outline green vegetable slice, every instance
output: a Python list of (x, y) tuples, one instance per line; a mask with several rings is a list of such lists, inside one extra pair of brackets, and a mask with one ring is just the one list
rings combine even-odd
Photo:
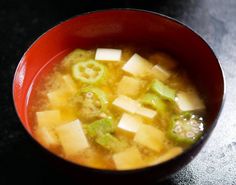
[(140, 102), (145, 105), (148, 105), (160, 112), (165, 111), (167, 106), (165, 102), (157, 95), (152, 93), (147, 93), (145, 94), (141, 97)]
[(114, 128), (113, 121), (111, 117), (106, 118), (102, 119), (101, 119), (94, 122), (90, 124), (86, 127), (87, 131), (87, 134), (91, 137), (93, 138), (101, 136), (107, 133), (111, 133), (114, 132)]
[(100, 82), (104, 78), (106, 71), (106, 67), (103, 65), (99, 63), (94, 60), (87, 60), (89, 61), (80, 62), (72, 66), (72, 73), (74, 78), (81, 81), (81, 82), (91, 84)]
[(95, 104), (99, 104), (100, 102), (101, 109), (101, 110), (105, 110), (107, 108), (108, 100), (106, 95), (105, 92), (100, 89), (95, 87), (89, 86), (90, 87), (86, 87), (81, 90), (82, 91), (80, 92), (85, 94), (86, 98), (90, 99), (95, 98), (92, 96), (95, 96), (98, 100), (99, 102), (94, 102)]
[(174, 101), (175, 100), (176, 92), (176, 91), (172, 89), (163, 83), (157, 80), (154, 80), (151, 85), (150, 88), (153, 92), (157, 93), (162, 96), (162, 97), (171, 101)]
[(104, 148), (112, 152), (118, 152), (124, 149), (127, 145), (128, 144), (123, 141), (121, 141), (111, 134), (112, 133), (115, 131), (115, 127), (113, 123), (113, 121), (111, 117), (106, 117), (108, 118), (101, 119), (94, 122), (86, 126), (85, 128), (87, 132), (87, 135), (96, 140), (95, 141), (95, 142)]
[(203, 118), (187, 112), (188, 113), (183, 113), (177, 116), (174, 116), (172, 119), (168, 132), (169, 136), (175, 141), (181, 144), (192, 144), (196, 142), (202, 134), (204, 129), (203, 122)]
[(90, 60), (88, 59), (94, 58), (94, 52), (91, 50), (76, 49), (71, 52), (64, 58), (63, 63), (74, 64), (78, 62), (83, 61)]
[(94, 118), (102, 117), (103, 113), (106, 117), (105, 111), (106, 113), (107, 111), (108, 100), (106, 95), (105, 92), (95, 87), (90, 86), (82, 89), (81, 90), (77, 95), (73, 97), (74, 104), (78, 107), (78, 115), (81, 120), (86, 121), (90, 121), (96, 119)]
[(112, 152), (119, 152), (123, 150), (127, 147), (127, 143), (123, 141), (121, 141), (109, 133), (105, 133), (107, 134), (102, 135), (98, 137), (97, 137), (95, 141), (104, 148)]

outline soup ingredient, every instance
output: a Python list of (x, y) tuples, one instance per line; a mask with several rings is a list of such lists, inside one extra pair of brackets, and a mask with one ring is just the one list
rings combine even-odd
[(139, 106), (136, 111), (135, 113), (138, 115), (142, 116), (149, 119), (153, 119), (157, 114), (157, 112), (151, 109), (140, 106)]
[[(90, 167), (102, 169), (125, 170), (139, 168), (164, 162), (178, 155), (199, 139), (203, 131), (203, 116), (206, 111), (204, 103), (200, 96), (186, 74), (180, 69), (176, 68), (169, 57), (156, 52), (154, 58), (151, 50), (144, 49), (141, 56), (136, 53), (140, 48), (131, 48), (118, 49), (100, 48), (93, 50), (85, 50), (77, 49), (68, 54), (58, 65), (54, 67), (50, 75), (41, 79), (42, 84), (33, 87), (29, 102), (29, 119), (33, 125), (33, 132), (40, 143), (56, 154), (76, 163)], [(147, 56), (153, 63), (142, 56)]]
[(62, 64), (63, 65), (67, 68), (68, 68), (72, 67), (70, 66), (79, 62), (86, 61), (94, 57), (94, 52), (89, 50), (77, 49), (76, 49), (71, 52), (63, 59)]
[(110, 61), (120, 61), (122, 52), (120, 49), (109, 49), (103, 48), (99, 48), (97, 50), (96, 49), (95, 60)]
[(156, 111), (140, 106), (142, 105), (139, 102), (132, 99), (126, 96), (122, 95), (120, 95), (113, 101), (113, 105), (114, 105), (130, 113), (137, 114), (143, 116), (147, 118), (153, 119), (156, 115)]
[(153, 81), (150, 88), (151, 88), (152, 91), (158, 94), (164, 98), (169, 100), (171, 101), (175, 101), (176, 91), (172, 89), (163, 83), (157, 80), (153, 80)]
[(59, 110), (50, 110), (46, 111), (36, 112), (37, 122), (39, 127), (53, 128), (57, 126), (62, 122), (61, 115)]
[(203, 126), (203, 119), (189, 112), (186, 112), (179, 115), (173, 117), (169, 128), (169, 136), (175, 141), (179, 143), (186, 144), (191, 144), (195, 143), (197, 139), (201, 136), (204, 129)]
[(145, 82), (139, 79), (127, 76), (123, 76), (120, 82), (118, 83), (117, 92), (120, 95), (124, 95), (135, 98), (136, 97), (140, 94), (140, 92), (143, 87), (145, 83)]
[(75, 83), (72, 78), (68, 75), (64, 75), (60, 78), (62, 79), (61, 87), (55, 90), (54, 88), (53, 91), (49, 91), (47, 94), (47, 96), (52, 107), (54, 108), (58, 108), (63, 107), (67, 104), (70, 97), (74, 95), (77, 91), (77, 87)]
[(68, 92), (64, 91), (66, 90), (58, 89), (60, 90), (56, 90), (48, 93), (47, 96), (50, 102), (50, 103), (52, 106), (53, 107), (58, 108), (56, 107), (61, 107), (65, 106), (66, 102), (67, 104), (68, 98)]
[(163, 149), (163, 145), (165, 137), (164, 133), (162, 131), (155, 127), (150, 125), (149, 125), (144, 124), (140, 125), (138, 130), (135, 135), (134, 140), (137, 143), (150, 149), (154, 151), (159, 152)]
[(60, 144), (57, 137), (53, 131), (52, 130), (45, 127), (41, 127), (37, 129), (36, 134), (39, 139), (40, 137), (40, 142), (41, 142), (47, 147), (55, 148), (56, 147), (60, 146)]
[(83, 88), (77, 96), (74, 97), (74, 102), (76, 103), (76, 107), (78, 107), (78, 113), (81, 119), (82, 119), (85, 121), (89, 121), (102, 116), (100, 115), (107, 111), (107, 108), (108, 102), (106, 94), (102, 90), (95, 87), (90, 86), (86, 86), (88, 87)]
[(127, 143), (125, 141), (121, 141), (109, 133), (105, 133), (107, 134), (101, 135), (98, 137), (97, 137), (95, 141), (100, 145), (106, 149), (112, 152), (119, 152), (123, 150), (127, 147)]
[(148, 93), (144, 94), (141, 98), (140, 101), (142, 104), (150, 106), (160, 112), (162, 112), (166, 110), (167, 106), (165, 102), (157, 95), (152, 93)]
[(100, 82), (104, 79), (106, 72), (106, 67), (103, 65), (99, 63), (94, 60), (87, 60), (89, 61), (80, 62), (74, 65), (72, 69), (73, 77), (78, 80), (84, 83), (92, 84)]
[(135, 53), (127, 62), (122, 68), (124, 71), (129, 73), (135, 76), (142, 77), (148, 76), (150, 73), (151, 69), (153, 66), (152, 64), (145, 59), (139, 55)]
[[(90, 86), (87, 87), (82, 89), (81, 92), (81, 93), (85, 93), (86, 98), (91, 98), (95, 96), (98, 100), (102, 110), (105, 110), (107, 108), (108, 100), (106, 95), (105, 92), (98, 88)], [(98, 104), (98, 102), (93, 102), (94, 104)]]
[(90, 145), (87, 139), (83, 130), (81, 122), (77, 119), (77, 120), (71, 122), (60, 126), (56, 128), (56, 132), (58, 136), (62, 146), (65, 154), (67, 157), (75, 155), (89, 147), (90, 147)]
[(114, 124), (113, 126), (113, 121), (111, 117), (107, 117), (109, 118), (106, 118), (95, 121), (92, 123), (88, 125), (87, 124), (86, 131), (87, 129), (87, 134), (91, 137), (95, 138), (103, 135), (107, 133), (111, 133), (114, 132), (115, 128)]
[(131, 113), (135, 113), (139, 106), (140, 106), (139, 102), (132, 99), (126, 96), (122, 95), (119, 96), (114, 100), (112, 104), (118, 107), (119, 107), (119, 108)]
[(134, 169), (139, 168), (144, 166), (145, 164), (139, 151), (136, 147), (133, 146), (133, 147), (126, 149), (126, 150), (119, 153), (113, 155), (113, 160), (117, 169), (121, 170)]
[(159, 80), (163, 81), (167, 80), (170, 76), (171, 74), (163, 68), (161, 66), (157, 65), (156, 65), (152, 67), (151, 71), (151, 75), (152, 75)]
[(136, 133), (140, 125), (143, 124), (141, 119), (136, 116), (126, 113), (123, 113), (123, 114), (118, 124), (118, 128), (119, 128), (123, 130), (133, 133)]
[(176, 102), (180, 110), (184, 111), (188, 111), (201, 110), (205, 108), (205, 106), (203, 102), (198, 95), (197, 92), (193, 91), (188, 91), (190, 92), (178, 92), (177, 95)]
[(162, 163), (171, 159), (175, 157), (183, 152), (183, 149), (180, 147), (174, 147), (170, 149), (165, 153), (160, 156), (158, 156), (158, 158), (151, 162), (151, 165), (154, 165)]
[(77, 92), (77, 88), (76, 84), (73, 79), (72, 79), (70, 75), (63, 75), (62, 78), (64, 82), (64, 85), (67, 87), (64, 87), (67, 91), (73, 94)]
[(117, 152), (123, 150), (126, 145), (126, 143), (122, 142), (112, 135), (110, 134), (113, 133), (115, 130), (115, 126), (111, 117), (106, 117), (108, 118), (101, 119), (94, 122), (90, 124), (85, 127), (87, 131), (87, 135), (95, 139), (95, 142), (104, 148), (113, 152)]

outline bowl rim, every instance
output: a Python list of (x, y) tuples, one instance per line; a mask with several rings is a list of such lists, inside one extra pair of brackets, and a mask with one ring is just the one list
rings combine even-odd
[[(144, 9), (132, 8), (110, 8), (106, 9), (102, 9), (85, 12), (76, 15), (59, 22), (51, 27), (45, 31), (32, 42), (26, 51), (25, 51), (15, 69), (12, 85), (12, 95), (14, 107), (21, 124), (24, 128), (33, 141), (41, 147), (45, 151), (55, 157), (59, 159), (76, 167), (84, 168), (84, 170), (97, 172), (109, 174), (118, 174), (116, 175), (135, 173), (153, 169), (157, 168), (162, 168), (162, 166), (167, 165), (172, 162), (177, 161), (181, 157), (188, 154), (195, 148), (202, 144), (202, 146), (198, 152), (190, 157), (190, 161), (184, 164), (179, 168), (181, 168), (190, 163), (193, 158), (199, 153), (203, 146), (207, 141), (212, 132), (216, 126), (220, 115), (224, 106), (226, 97), (226, 84), (225, 75), (221, 64), (217, 56), (212, 48), (202, 36), (198, 32), (194, 30), (189, 26), (173, 17), (157, 12)], [(215, 117), (207, 130), (203, 132), (203, 134), (199, 140), (181, 153), (181, 154), (169, 160), (162, 163), (135, 169), (121, 170), (105, 169), (101, 169), (79, 164), (57, 155), (49, 150), (44, 146), (27, 130), (20, 117), (16, 107), (15, 98), (14, 91), (15, 93), (15, 82), (17, 77), (17, 73), (22, 63), (25, 56), (34, 45), (45, 35), (50, 31), (51, 31), (61, 24), (68, 22), (75, 18), (92, 14), (107, 12), (113, 12), (115, 11), (129, 11), (145, 13), (154, 15), (172, 21), (190, 31), (199, 39), (201, 40), (203, 44), (207, 46), (214, 57), (221, 73), (223, 93), (222, 94), (221, 100), (218, 111)]]

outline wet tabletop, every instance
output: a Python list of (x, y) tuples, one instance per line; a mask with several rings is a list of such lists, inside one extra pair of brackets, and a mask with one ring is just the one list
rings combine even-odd
[(61, 21), (81, 13), (93, 10), (120, 7), (140, 8), (154, 11), (168, 15), (177, 19), (185, 23), (201, 34), (214, 50), (219, 59), (224, 71), (227, 85), (227, 95), (225, 104), (216, 127), (213, 133), (207, 143), (199, 154), (191, 163), (161, 184), (182, 185), (236, 185), (236, 0), (230, 0), (140, 0), (128, 1), (122, 0), (112, 1), (98, 0), (100, 1), (88, 0), (77, 0), (76, 3), (69, 0), (64, 2), (38, 1), (25, 0), (20, 1), (6, 0), (0, 0), (0, 119), (0, 185), (25, 184), (42, 184), (62, 182), (74, 184), (70, 179), (61, 175), (40, 156), (32, 143), (30, 137), (26, 134), (17, 117), (13, 105), (11, 92), (13, 74), (18, 62), (25, 51), (36, 38), (48, 29)]

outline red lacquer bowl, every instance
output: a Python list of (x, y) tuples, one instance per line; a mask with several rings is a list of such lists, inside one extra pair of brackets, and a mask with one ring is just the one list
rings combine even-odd
[(19, 64), (16, 70), (13, 85), (13, 94), (15, 107), (22, 124), (27, 131), (33, 138), (30, 122), (27, 119), (27, 104), (33, 81), (37, 75), (44, 67), (48, 63), (59, 56), (74, 48), (83, 48), (87, 49), (110, 44), (123, 44), (130, 43), (142, 46), (148, 46), (153, 48), (165, 50), (175, 56), (191, 77), (199, 90), (204, 96), (207, 108), (206, 129), (201, 139), (189, 149), (179, 156), (162, 164), (141, 169), (124, 171), (100, 170), (86, 167), (72, 163), (56, 156), (40, 145), (38, 145), (48, 160), (61, 169), (77, 178), (81, 182), (83, 181), (91, 183), (116, 184), (129, 182), (133, 183), (138, 182), (157, 181), (164, 178), (173, 173), (188, 163), (200, 150), (207, 140), (216, 124), (217, 119), (221, 109), (225, 93), (224, 80), (222, 70), (216, 57), (212, 50), (203, 39), (189, 28), (173, 19), (156, 13), (141, 10), (121, 9), (116, 10), (107, 10), (94, 12), (80, 15), (59, 24), (48, 31), (35, 41), (30, 48), (26, 51)]

